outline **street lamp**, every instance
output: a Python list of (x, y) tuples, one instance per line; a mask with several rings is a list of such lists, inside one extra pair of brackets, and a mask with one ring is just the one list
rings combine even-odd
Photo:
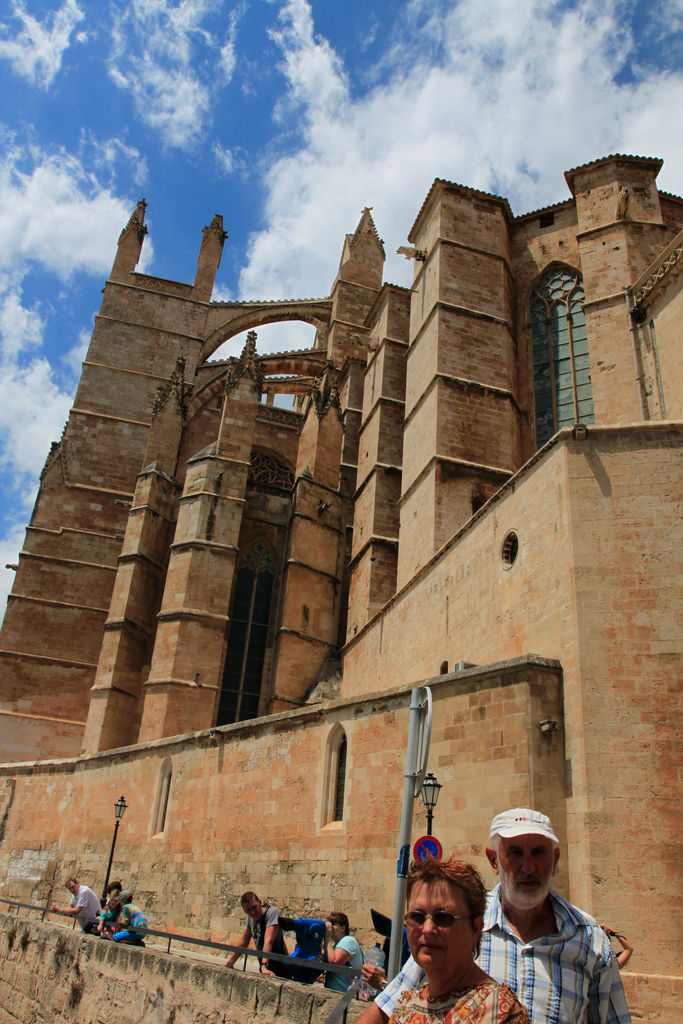
[(432, 835), (433, 812), (438, 800), (441, 785), (432, 773), (428, 773), (423, 782), (421, 793), (422, 798), (427, 814), (427, 834)]
[(103, 889), (102, 900), (102, 904), (106, 903), (107, 895), (107, 888), (109, 881), (113, 859), (119, 825), (127, 806), (124, 795), (123, 794), (114, 805), (115, 815), (115, 823), (110, 855)]

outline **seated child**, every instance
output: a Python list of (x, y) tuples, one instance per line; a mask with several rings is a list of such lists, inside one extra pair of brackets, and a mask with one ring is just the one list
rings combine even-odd
[(141, 909), (132, 903), (133, 894), (132, 890), (123, 890), (119, 895), (121, 906), (121, 911), (115, 927), (112, 941), (138, 945), (144, 945), (144, 938), (148, 929), (147, 919)]
[(106, 890), (108, 898), (101, 912), (97, 930), (98, 934), (105, 939), (110, 939), (114, 933), (115, 927), (121, 908), (121, 904), (119, 899), (119, 895), (122, 889), (122, 883), (119, 881), (114, 881), (108, 885)]

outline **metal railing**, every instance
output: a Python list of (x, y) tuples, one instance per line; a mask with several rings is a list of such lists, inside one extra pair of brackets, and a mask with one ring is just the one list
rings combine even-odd
[[(300, 956), (290, 956), (283, 953), (266, 952), (260, 949), (247, 949), (243, 946), (232, 946), (224, 942), (215, 942), (211, 939), (200, 939), (193, 935), (180, 935), (176, 932), (163, 932), (155, 928), (147, 928), (144, 937), (153, 936), (167, 941), (166, 952), (171, 953), (171, 942), (181, 942), (187, 945), (219, 950), (226, 953), (238, 953), (245, 958), (243, 970), (247, 969), (247, 957), (258, 956), (259, 963), (265, 959), (299, 967), (307, 968), (312, 972), (319, 966), (319, 974), (330, 972), (344, 975), (352, 981), (360, 977), (360, 971), (356, 968), (349, 967), (339, 964), (329, 964), (324, 961), (310, 961)], [(18, 910), (33, 910), (40, 914), (40, 920), (44, 922), (46, 914), (52, 914), (58, 918), (68, 918), (73, 921), (74, 930), (78, 921), (73, 914), (64, 913), (60, 910), (52, 910), (47, 906), (40, 906), (34, 903), (24, 903), (0, 896), (0, 902), (16, 909), (18, 915)]]

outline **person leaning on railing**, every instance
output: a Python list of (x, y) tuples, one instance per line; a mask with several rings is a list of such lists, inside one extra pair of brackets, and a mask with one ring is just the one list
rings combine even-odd
[(84, 932), (89, 933), (95, 931), (101, 910), (99, 899), (95, 893), (90, 887), (80, 884), (75, 877), (70, 877), (65, 881), (65, 886), (71, 894), (70, 907), (64, 907), (53, 902), (51, 911), (68, 916), (75, 916)]
[[(241, 898), (241, 906), (247, 916), (244, 929), (236, 945), (247, 949), (253, 936), (256, 948), (261, 951), (275, 953), (287, 956), (288, 950), (279, 923), (279, 912), (276, 908), (262, 902), (254, 891), (246, 891)], [(274, 960), (260, 961), (260, 971), (264, 974), (289, 978), (291, 974), (290, 965)], [(225, 967), (232, 968), (241, 954), (233, 952), (226, 961)]]

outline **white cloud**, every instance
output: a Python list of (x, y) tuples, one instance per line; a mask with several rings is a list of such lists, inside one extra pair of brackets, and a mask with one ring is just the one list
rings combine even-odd
[(79, 379), (82, 369), (82, 364), (85, 359), (91, 338), (91, 331), (84, 329), (79, 332), (77, 343), (69, 349), (62, 358), (63, 363), (67, 366), (73, 379)]
[(408, 284), (411, 276), (409, 265), (391, 254), (404, 240), (434, 177), (442, 177), (507, 196), (517, 214), (569, 197), (562, 172), (587, 160), (622, 151), (664, 156), (666, 168), (659, 181), (680, 181), (683, 170), (683, 137), (672, 132), (671, 113), (683, 87), (683, 75), (646, 70), (634, 63), (635, 42), (622, 0), (580, 0), (572, 5), (544, 0), (491, 0), (484, 9), (478, 0), (451, 3), (420, 0), (408, 6), (409, 21), (386, 55), (378, 85), (360, 98), (350, 96), (346, 72), (326, 41), (315, 36), (311, 6), (306, 0), (291, 0), (282, 6), (283, 27), (274, 36), (283, 50), (282, 69), (288, 81), (289, 121), (298, 113), (303, 138), (298, 151), (273, 162), (263, 173), (267, 192), (264, 229), (252, 235), (239, 289), (242, 297), (297, 296), (303, 292), (325, 294), (333, 279), (345, 232), (353, 231), (364, 205), (373, 206), (377, 226), (387, 243), (386, 279)]
[[(51, 13), (41, 22), (26, 12), (24, 4), (17, 0), (12, 7), (13, 18), (21, 24), (21, 28), (14, 37), (8, 38), (10, 30), (8, 25), (0, 22), (0, 57), (10, 61), (15, 72), (32, 83), (46, 88), (50, 86), (61, 67), (63, 54), (69, 46), (71, 34), (84, 15), (75, 0), (66, 0), (60, 9)], [(80, 32), (75, 40), (82, 43), (86, 37)]]
[(0, 252), (0, 272), (20, 280), (26, 272), (30, 260), (66, 280), (76, 271), (99, 275), (109, 270), (118, 235), (130, 216), (132, 205), (103, 188), (93, 174), (87, 172), (79, 159), (62, 151), (50, 154), (13, 147), (0, 154), (0, 237), (4, 238)]
[[(22, 488), (28, 480), (28, 491), (33, 492), (33, 483), (43, 466), (50, 441), (59, 439), (72, 401), (72, 396), (61, 391), (54, 381), (50, 365), (45, 358), (34, 358), (26, 365), (18, 366), (9, 362), (3, 364), (0, 382), (0, 435), (3, 440), (3, 449), (0, 455), (0, 467), (9, 468), (17, 487)], [(24, 490), (25, 500), (28, 492)]]
[(240, 3), (235, 6), (229, 17), (228, 24), (228, 32), (224, 44), (219, 47), (220, 63), (223, 73), (224, 81), (228, 82), (232, 78), (237, 62), (235, 46), (237, 28), (240, 20), (244, 15), (246, 8), (245, 3)]
[(159, 132), (166, 144), (186, 150), (201, 137), (210, 121), (213, 95), (216, 88), (230, 80), (235, 66), (234, 42), (240, 7), (231, 12), (226, 40), (219, 43), (201, 23), (223, 5), (221, 0), (188, 0), (175, 4), (168, 0), (133, 0), (117, 7), (113, 31), (113, 48), (109, 63), (109, 74), (118, 87), (131, 95), (140, 119)]
[(16, 288), (9, 291), (1, 298), (0, 311), (0, 348), (2, 364), (15, 361), (23, 350), (39, 346), (42, 342), (43, 329), (44, 325), (43, 320), (35, 305), (32, 309), (25, 308), (22, 304), (20, 291)]
[(115, 181), (118, 165), (123, 162), (130, 172), (133, 182), (138, 186), (147, 180), (149, 172), (147, 159), (137, 147), (126, 144), (121, 138), (112, 138), (104, 140), (99, 140), (89, 136), (87, 140), (88, 145), (92, 147), (90, 161), (94, 169), (107, 176), (108, 180)]
[(17, 565), (19, 553), (23, 545), (25, 530), (25, 523), (13, 522), (0, 536), (0, 625), (5, 614), (7, 597), (13, 585), (15, 577), (14, 570), (6, 568), (7, 565)]
[(220, 142), (214, 142), (213, 148), (213, 152), (221, 172), (226, 175), (230, 174), (234, 168), (234, 157), (231, 151), (221, 146)]
[(328, 114), (338, 114), (341, 106), (347, 102), (348, 96), (345, 70), (341, 61), (327, 41), (314, 35), (311, 9), (308, 0), (287, 0), (280, 13), (281, 30), (271, 30), (270, 35), (282, 48), (284, 63), (284, 73), (289, 85), (289, 104), (300, 108), (309, 121), (313, 122), (316, 118)]
[[(315, 340), (315, 327), (295, 320), (260, 326), (257, 331), (257, 354), (275, 353), (312, 348)], [(221, 345), (211, 357), (211, 360), (224, 360), (231, 356), (239, 356), (246, 342), (246, 333), (232, 337)]]

